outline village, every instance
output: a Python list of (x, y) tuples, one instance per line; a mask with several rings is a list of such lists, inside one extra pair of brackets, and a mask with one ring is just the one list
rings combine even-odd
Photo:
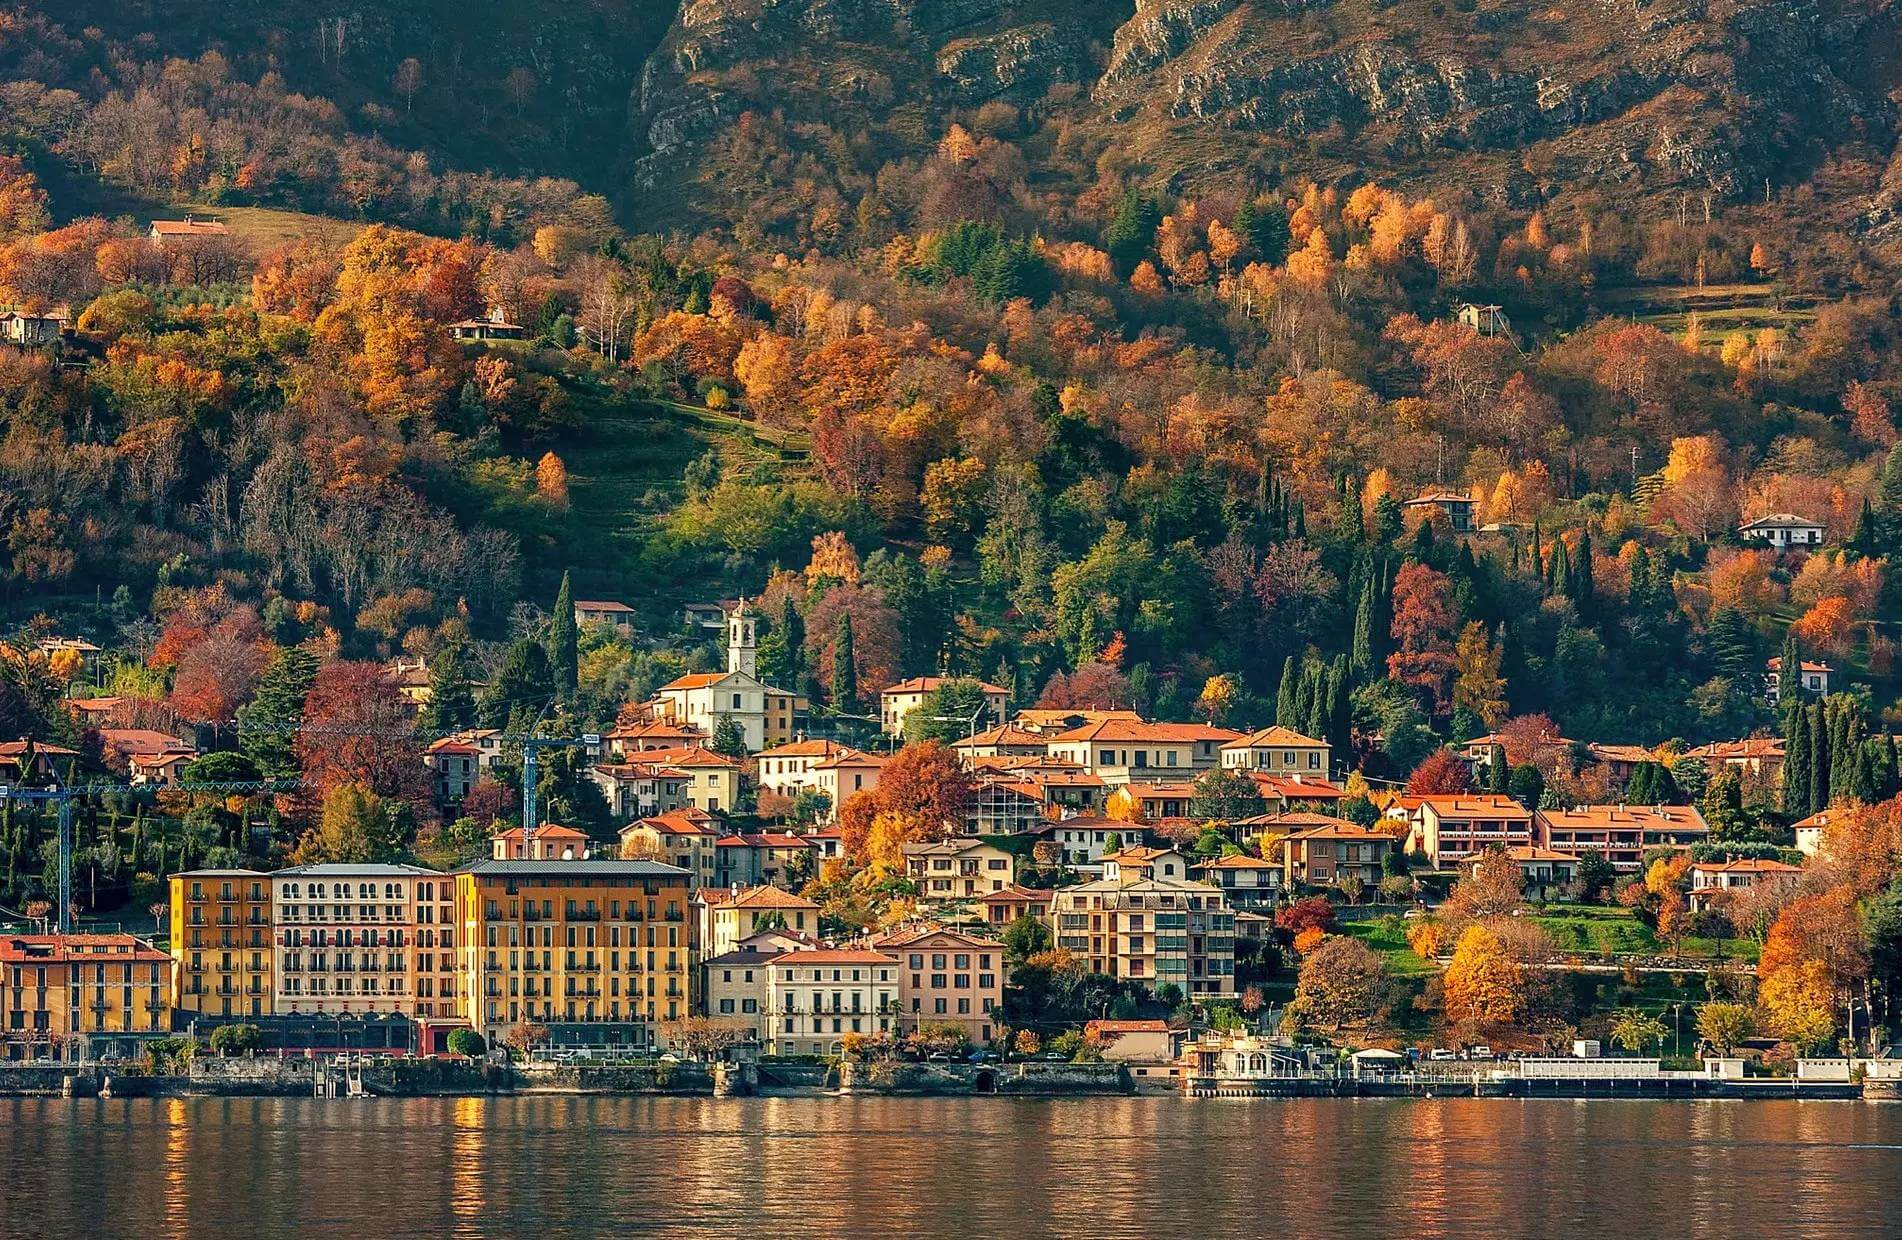
[[(133, 1067), (204, 1052), (269, 1056), (513, 1057), (546, 1066), (646, 1060), (842, 1064), (897, 1063), (980, 1065), (938, 1085), (972, 1089), (1005, 1063), (1113, 1065), (1089, 1087), (1165, 1089), (1209, 1096), (1316, 1089), (1445, 1089), (1451, 1073), (1474, 1090), (1740, 1088), (1777, 1081), (1835, 1093), (1898, 1079), (1867, 1004), (1839, 1044), (1826, 1013), (1794, 1039), (1758, 1029), (1751, 1005), (1759, 947), (1852, 804), (1796, 820), (1789, 847), (1725, 845), (1697, 806), (1645, 797), (1660, 770), (1777, 789), (1787, 760), (1782, 738), (1757, 736), (1680, 751), (1493, 732), (1433, 755), (1406, 784), (1378, 786), (1340, 760), (1329, 741), (1277, 723), (1251, 732), (1096, 708), (1010, 708), (1005, 688), (969, 679), (914, 676), (878, 693), (877, 740), (811, 739), (808, 701), (758, 677), (758, 619), (745, 599), (689, 611), (723, 642), (725, 670), (679, 676), (601, 735), (523, 738), (481, 727), (438, 737), (421, 750), (434, 797), (460, 804), (524, 749), (572, 750), (620, 827), (615, 844), (551, 820), (497, 829), (482, 858), (447, 871), (415, 864), (334, 862), (173, 872), (153, 935), (89, 925), (53, 933), (54, 909), (28, 910), (41, 924), (0, 938), (0, 1054), (6, 1062)], [(191, 786), (199, 752), (187, 738), (115, 723), (114, 699), (71, 701), (113, 769), (152, 792)], [(904, 796), (946, 810), (926, 839), (887, 838), (862, 809), (901, 782)], [(59, 785), (80, 753), (25, 739), (0, 748), (13, 783)], [(1551, 760), (1591, 768), (1605, 801), (1562, 806), (1523, 792)], [(385, 677), (412, 718), (428, 707), (429, 670), (396, 660)], [(1765, 694), (1827, 695), (1829, 665), (1805, 661), (1794, 683), (1771, 660)], [(622, 625), (633, 609), (612, 601), (573, 602), (575, 625)], [(1597, 939), (1576, 927), (1629, 909), (1628, 938)], [(96, 658), (91, 642), (48, 637), (44, 655)], [(853, 880), (875, 895), (843, 916), (837, 889)], [(949, 726), (949, 743), (909, 741), (923, 719)]]

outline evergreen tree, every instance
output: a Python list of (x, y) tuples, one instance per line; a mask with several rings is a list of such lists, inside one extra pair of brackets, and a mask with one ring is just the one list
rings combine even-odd
[(551, 627), (548, 654), (556, 689), (565, 697), (572, 695), (578, 684), (578, 639), (570, 576), (569, 572), (564, 571), (555, 604)]
[(1374, 506), (1374, 535), (1377, 546), (1390, 547), (1398, 538), (1404, 528), (1404, 514), (1399, 502), (1390, 494), (1383, 494), (1378, 497)]
[(1309, 701), (1302, 733), (1312, 738), (1324, 739), (1329, 736), (1329, 695), (1328, 686), (1330, 671), (1326, 664), (1316, 662), (1311, 665)]
[(1810, 804), (1811, 765), (1810, 736), (1806, 711), (1798, 704), (1787, 708), (1784, 715), (1785, 758), (1782, 776), (1781, 807), (1784, 813), (1793, 818), (1801, 818), (1812, 812)]
[(1803, 694), (1801, 676), (1801, 655), (1794, 632), (1790, 632), (1786, 636), (1780, 656), (1777, 684), (1779, 705), (1786, 712), (1803, 704)]
[(1103, 234), (1104, 245), (1119, 275), (1126, 278), (1148, 253), (1161, 219), (1160, 210), (1154, 202), (1130, 188), (1120, 199)]
[(1801, 711), (1808, 717), (1810, 743), (1808, 812), (1815, 812), (1828, 808), (1831, 802), (1830, 776), (1832, 763), (1829, 738), (1823, 705), (1819, 703)]
[(479, 700), (477, 716), (482, 727), (505, 728), (513, 715), (520, 714), (519, 724), (524, 727), (540, 717), (555, 696), (554, 672), (545, 647), (531, 637), (523, 637), (511, 647), (501, 667)]
[(838, 621), (832, 659), (830, 687), (834, 709), (845, 714), (858, 710), (859, 698), (851, 616), (849, 612), (842, 612)]
[(1739, 692), (1755, 692), (1755, 683), (1752, 678), (1757, 675), (1763, 664), (1756, 634), (1740, 610), (1723, 606), (1712, 613), (1707, 626), (1705, 643), (1714, 671), (1730, 680)]
[(1375, 575), (1370, 561), (1364, 580), (1357, 608), (1352, 641), (1351, 663), (1354, 671), (1362, 677), (1374, 677), (1380, 655), (1376, 627), (1378, 612)]
[(748, 751), (744, 731), (740, 724), (727, 715), (720, 715), (711, 736), (709, 747), (713, 752), (736, 758), (746, 758)]
[(239, 746), (266, 780), (292, 779), (300, 772), (295, 750), (295, 728), (303, 722), (304, 703), (320, 667), (317, 657), (300, 646), (288, 646), (277, 651), (260, 678), (253, 700), (238, 711)]
[(1854, 532), (1848, 545), (1861, 556), (1873, 557), (1881, 554), (1884, 542), (1879, 521), (1869, 498), (1865, 496), (1862, 502)]
[(1296, 727), (1298, 685), (1297, 680), (1297, 664), (1294, 655), (1287, 655), (1284, 661), (1277, 692), (1275, 723), (1285, 727)]
[(1547, 584), (1549, 593), (1566, 595), (1572, 580), (1568, 551), (1564, 539), (1555, 539), (1553, 548), (1547, 570)]
[(421, 714), (421, 727), (425, 732), (440, 735), (457, 732), (473, 727), (476, 719), (476, 706), (469, 669), (462, 644), (456, 641), (440, 649), (431, 661), (429, 673), (430, 696)]
[(1571, 575), (1566, 595), (1579, 607), (1591, 607), (1595, 589), (1592, 542), (1589, 528), (1581, 531), (1578, 548), (1572, 560)]
[(1890, 451), (1881, 473), (1878, 493), (1879, 507), (1879, 518), (1883, 526), (1886, 546), (1893, 547), (1899, 542), (1898, 533), (1902, 531), (1902, 443), (1898, 443)]
[(1247, 240), (1261, 262), (1271, 266), (1279, 265), (1285, 260), (1290, 240), (1289, 218), (1285, 206), (1272, 197), (1265, 196), (1260, 198), (1245, 200), (1236, 213), (1233, 222), (1233, 230)]

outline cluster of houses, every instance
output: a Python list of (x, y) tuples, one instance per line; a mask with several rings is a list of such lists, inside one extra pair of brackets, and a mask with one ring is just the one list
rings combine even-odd
[[(984, 711), (952, 745), (976, 787), (966, 817), (943, 839), (902, 847), (920, 916), (899, 930), (827, 938), (820, 905), (798, 892), (844, 849), (836, 811), (879, 784), (885, 755), (805, 733), (806, 701), (759, 679), (756, 619), (743, 602), (718, 609), (727, 644), (726, 670), (679, 676), (589, 745), (589, 773), (622, 826), (612, 847), (560, 823), (497, 833), (489, 858), (451, 874), (406, 867), (308, 867), (271, 873), (211, 871), (174, 876), (162, 1020), (141, 1028), (154, 1035), (180, 1022), (267, 1021), (282, 1048), (331, 1044), (433, 1050), (454, 1027), (498, 1037), (524, 1020), (547, 1026), (555, 1044), (659, 1048), (670, 1023), (692, 1014), (740, 1024), (764, 1051), (830, 1055), (847, 1035), (879, 1036), (953, 1027), (975, 1043), (993, 1039), (1006, 976), (1001, 932), (1027, 916), (1097, 972), (1205, 1000), (1234, 994), (1237, 942), (1268, 935), (1275, 905), (1316, 890), (1350, 901), (1375, 898), (1383, 880), (1405, 874), (1457, 877), (1496, 849), (1518, 864), (1529, 898), (1547, 898), (1575, 883), (1588, 854), (1627, 874), (1658, 849), (1689, 849), (1708, 840), (1709, 826), (1695, 807), (1606, 803), (1542, 809), (1492, 791), (1420, 796), (1378, 791), (1373, 821), (1349, 821), (1331, 744), (1280, 725), (1246, 732), (1206, 724), (1150, 721), (1129, 710), (1007, 710), (1005, 691), (983, 684)], [(135, 784), (170, 787), (197, 752), (188, 739), (126, 723), (108, 697), (71, 703), (115, 767)], [(478, 729), (433, 741), (423, 758), (443, 802), (464, 799), (511, 749), (502, 733)], [(1692, 866), (1692, 907), (1709, 908), (1757, 886), (1794, 884), (1800, 870), (1777, 861), (1737, 858)], [(1196, 781), (1214, 770), (1237, 776), (1260, 797), (1261, 812), (1232, 822), (1197, 813)], [(1774, 782), (1783, 759), (1779, 740), (1753, 738), (1694, 749), (1689, 756)], [(883, 691), (878, 720), (893, 739), (945, 681), (921, 676)], [(1552, 738), (1623, 786), (1652, 750)], [(0, 745), (0, 779), (57, 771), (74, 751), (22, 742)], [(427, 670), (400, 661), (390, 669), (400, 697), (418, 710), (427, 702)], [(1480, 737), (1457, 750), (1480, 774), (1504, 752), (1505, 737)], [(1813, 853), (1829, 825), (1828, 811), (1798, 825), (1798, 847)], [(577, 616), (617, 624), (621, 605), (584, 601)], [(1804, 666), (1804, 689), (1826, 692), (1828, 668)], [(739, 736), (747, 757), (714, 750), (715, 732)], [(750, 797), (783, 812), (741, 815)], [(777, 815), (796, 827), (742, 827)], [(1203, 837), (1212, 829), (1228, 837), (1214, 854)], [(29, 1031), (51, 1008), (22, 1011)], [(126, 1021), (151, 1015), (121, 1004)]]

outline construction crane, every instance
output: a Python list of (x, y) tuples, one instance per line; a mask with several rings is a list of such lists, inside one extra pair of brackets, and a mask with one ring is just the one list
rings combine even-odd
[(539, 753), (544, 750), (584, 747), (592, 749), (601, 743), (601, 735), (589, 733), (576, 737), (546, 737), (538, 735), (503, 735), (497, 739), (520, 744), (523, 752), (523, 859), (533, 860), (532, 841), (539, 824), (538, 783)]

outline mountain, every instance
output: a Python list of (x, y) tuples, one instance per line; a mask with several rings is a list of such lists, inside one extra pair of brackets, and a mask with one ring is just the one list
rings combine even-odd
[[(1737, 202), (1808, 181), (1833, 162), (1856, 161), (1878, 171), (1895, 148), (1898, 10), (1882, 0), (1602, 0), (1565, 7), (1504, 0), (1138, 0), (1137, 5), (1015, 4), (997, 0), (686, 0), (644, 69), (632, 109), (633, 181), (638, 191), (675, 199), (707, 174), (706, 149), (745, 112), (780, 113), (791, 123), (837, 130), (866, 129), (891, 154), (916, 153), (938, 139), (942, 117), (995, 100), (1104, 138), (1175, 190), (1242, 173), (1266, 180), (1293, 174), (1383, 176), (1404, 184), (1458, 184), (1500, 205), (1528, 207), (1563, 191), (1593, 190), (1657, 212), (1679, 193)], [(1869, 194), (1877, 188), (1867, 171), (1859, 185), (1835, 187)]]

